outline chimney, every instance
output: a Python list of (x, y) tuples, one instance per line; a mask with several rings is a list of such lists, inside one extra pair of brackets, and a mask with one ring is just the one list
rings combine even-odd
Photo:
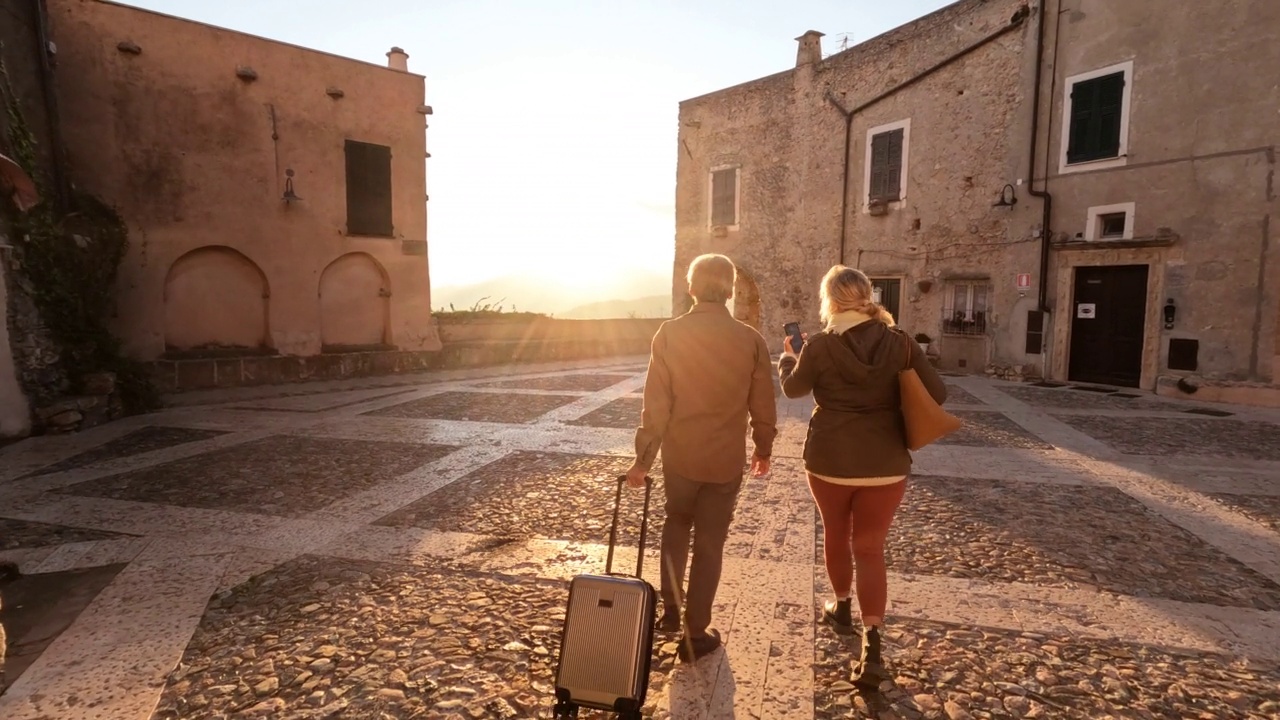
[(386, 54), (388, 58), (388, 68), (402, 72), (408, 72), (408, 68), (407, 61), (409, 56), (404, 50), (398, 47), (392, 47), (390, 51)]
[(799, 44), (797, 54), (796, 67), (821, 62), (822, 56), (821, 39), (825, 34), (811, 29), (796, 39)]

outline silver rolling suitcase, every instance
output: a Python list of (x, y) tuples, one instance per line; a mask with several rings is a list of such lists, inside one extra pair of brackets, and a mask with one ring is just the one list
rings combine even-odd
[(555, 718), (576, 718), (579, 708), (601, 709), (615, 712), (627, 720), (639, 720), (648, 688), (657, 600), (655, 589), (641, 578), (652, 482), (647, 476), (639, 541), (639, 549), (635, 576), (612, 573), (612, 564), (617, 535), (624, 477), (619, 477), (609, 543), (605, 575), (578, 575), (571, 582), (555, 684)]

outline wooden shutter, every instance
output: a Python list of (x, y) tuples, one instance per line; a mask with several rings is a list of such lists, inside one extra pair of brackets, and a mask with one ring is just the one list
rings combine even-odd
[(716, 170), (712, 175), (712, 225), (718, 225), (729, 226), (737, 224), (737, 169)]
[(875, 134), (872, 138), (871, 149), (871, 177), (869, 185), (869, 198), (873, 200), (895, 201), (900, 199), (904, 131), (899, 129), (888, 132)]
[(391, 171), (391, 152), (390, 147), (348, 140), (345, 145), (347, 201), (347, 231), (349, 235), (362, 235), (391, 237), (394, 232), (393, 225)]
[(1068, 162), (1072, 163), (1117, 157), (1120, 149), (1121, 117), (1123, 109), (1124, 73), (1120, 72), (1074, 84), (1071, 93), (1071, 110), (1067, 156)]

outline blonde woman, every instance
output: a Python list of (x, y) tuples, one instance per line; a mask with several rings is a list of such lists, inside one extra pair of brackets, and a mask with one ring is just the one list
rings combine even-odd
[(853, 671), (852, 680), (861, 689), (874, 691), (887, 676), (883, 666), (880, 635), (887, 601), (887, 589), (884, 546), (894, 515), (903, 497), (911, 464), (900, 409), (898, 373), (909, 366), (915, 369), (934, 400), (944, 402), (947, 388), (916, 342), (896, 326), (890, 313), (872, 300), (872, 283), (860, 270), (837, 265), (826, 274), (820, 287), (822, 331), (807, 339), (799, 354), (786, 341), (778, 369), (784, 395), (794, 399), (813, 392), (816, 407), (809, 424), (804, 457), (810, 487), (824, 526), (824, 561), (836, 597), (824, 606), (824, 619), (839, 633), (854, 633), (851, 604), (856, 566), (856, 593), (863, 627), (861, 656)]

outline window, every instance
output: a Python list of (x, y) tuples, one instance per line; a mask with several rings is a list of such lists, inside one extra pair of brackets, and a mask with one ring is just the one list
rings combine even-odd
[(711, 212), (711, 226), (736, 226), (738, 222), (738, 168), (723, 168), (714, 170), (711, 177), (711, 193), (712, 197)]
[(1132, 62), (1122, 64), (1068, 78), (1065, 86), (1063, 136), (1063, 168), (1072, 165), (1103, 163), (1107, 166), (1124, 164), (1127, 153), (1130, 89)]
[(869, 186), (869, 196), (870, 200), (896, 201), (900, 199), (900, 184), (902, 168), (902, 155), (904, 131), (900, 129), (872, 136), (871, 169), (871, 180)]
[(887, 203), (903, 201), (906, 197), (906, 176), (910, 131), (910, 120), (904, 120), (870, 129), (867, 134), (866, 151), (866, 164), (864, 178), (868, 211), (872, 202)]
[(983, 335), (986, 331), (988, 315), (988, 303), (990, 292), (989, 283), (984, 282), (966, 282), (949, 284), (944, 299), (943, 330), (945, 334), (974, 336)]
[(1124, 235), (1126, 223), (1126, 214), (1122, 212), (1120, 213), (1110, 213), (1099, 216), (1100, 232), (1100, 238), (1120, 238)]
[(386, 146), (347, 140), (345, 146), (347, 200), (347, 234), (352, 235), (391, 237), (394, 233), (392, 219), (391, 150)]
[(1135, 203), (1130, 202), (1101, 206), (1089, 207), (1087, 213), (1085, 239), (1089, 241), (1106, 240), (1125, 240), (1134, 238), (1133, 230)]

